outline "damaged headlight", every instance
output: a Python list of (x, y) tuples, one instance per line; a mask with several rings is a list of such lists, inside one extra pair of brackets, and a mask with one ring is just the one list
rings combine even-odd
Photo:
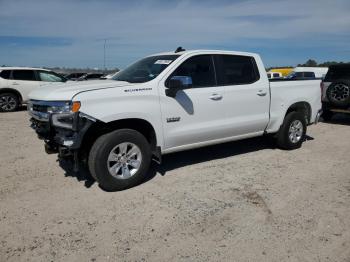
[(61, 102), (56, 102), (48, 107), (47, 112), (51, 114), (52, 114), (52, 124), (53, 126), (71, 129), (73, 128), (74, 116), (78, 111), (79, 111), (81, 103), (77, 101), (73, 102), (69, 102), (63, 101)]
[(74, 113), (79, 111), (80, 107), (80, 102), (76, 101), (75, 102), (67, 101), (60, 101), (56, 102), (53, 102), (48, 106), (47, 111), (49, 113)]

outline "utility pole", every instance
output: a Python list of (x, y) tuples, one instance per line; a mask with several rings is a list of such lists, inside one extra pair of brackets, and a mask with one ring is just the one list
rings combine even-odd
[(107, 39), (104, 39), (104, 71), (106, 74), (106, 43)]

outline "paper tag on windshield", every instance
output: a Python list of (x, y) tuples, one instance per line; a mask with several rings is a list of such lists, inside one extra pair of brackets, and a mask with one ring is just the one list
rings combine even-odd
[(158, 60), (153, 64), (161, 64), (168, 65), (173, 61), (171, 60)]

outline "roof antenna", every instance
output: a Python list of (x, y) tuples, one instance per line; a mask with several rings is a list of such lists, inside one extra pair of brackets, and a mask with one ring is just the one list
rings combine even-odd
[(181, 47), (179, 47), (175, 50), (175, 54), (176, 53), (184, 51), (187, 51), (184, 49), (180, 46)]

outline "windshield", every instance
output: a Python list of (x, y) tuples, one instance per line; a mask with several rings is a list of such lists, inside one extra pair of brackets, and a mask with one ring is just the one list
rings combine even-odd
[(142, 83), (147, 82), (155, 78), (167, 67), (177, 58), (180, 56), (178, 55), (160, 55), (158, 56), (153, 56), (144, 58), (140, 60), (121, 71), (116, 75), (112, 78), (113, 80), (130, 82), (131, 83)]
[(296, 72), (293, 71), (291, 72), (284, 78), (289, 79), (296, 77), (297, 76)]

